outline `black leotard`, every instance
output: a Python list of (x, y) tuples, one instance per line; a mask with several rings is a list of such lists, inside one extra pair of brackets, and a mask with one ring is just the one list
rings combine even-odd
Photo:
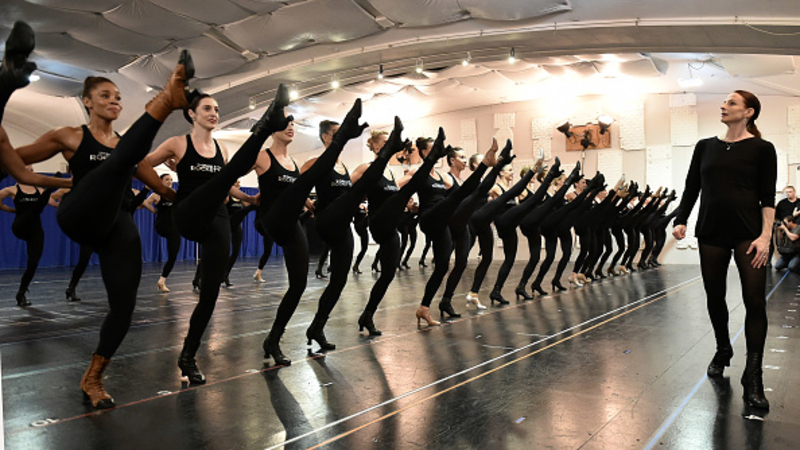
[(317, 182), (315, 186), (318, 198), (315, 208), (317, 212), (321, 212), (331, 204), (336, 199), (348, 191), (352, 187), (349, 172), (343, 164), (345, 170), (344, 175), (333, 169), (328, 175), (323, 177)]
[(190, 194), (194, 190), (208, 181), (216, 174), (221, 171), (225, 163), (218, 143), (214, 139), (215, 149), (215, 154), (212, 158), (207, 158), (198, 154), (194, 146), (190, 135), (186, 135), (187, 146), (186, 151), (177, 166), (177, 171), (180, 184), (176, 196), (176, 202), (179, 202)]
[(300, 175), (300, 171), (293, 159), (294, 170), (288, 170), (280, 164), (269, 149), (266, 149), (271, 161), (270, 168), (258, 177), (259, 189), (262, 195), (262, 198), (259, 209), (259, 215), (266, 213), (275, 201), (285, 189), (295, 182)]
[(442, 178), (437, 179), (430, 175), (425, 180), (423, 185), (418, 192), (418, 196), (420, 201), (419, 210), (421, 214), (430, 209), (434, 205), (445, 198), (447, 195), (447, 189)]

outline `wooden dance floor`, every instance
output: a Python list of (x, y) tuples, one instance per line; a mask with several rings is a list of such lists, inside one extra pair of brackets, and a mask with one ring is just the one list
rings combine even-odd
[[(465, 308), (464, 299), (475, 263), (473, 259), (452, 303), (464, 317), (440, 327), (417, 329), (414, 313), (431, 269), (399, 272), (374, 320), (385, 335), (371, 339), (355, 325), (376, 276), (370, 273), (352, 276), (325, 330), (337, 349), (324, 355), (309, 352), (304, 335), (326, 282), (312, 279), (281, 343), (292, 364), (281, 369), (263, 365), (261, 346), (287, 283), (282, 261), (270, 262), (264, 274), (267, 284), (253, 284), (254, 260), (242, 260), (232, 274), (233, 287), (222, 289), (215, 313), (198, 354), (198, 364), (210, 382), (196, 388), (182, 384), (176, 362), (197, 295), (190, 287), (194, 264), (179, 263), (169, 280), (170, 294), (155, 292), (160, 265), (146, 264), (131, 330), (106, 372), (105, 385), (118, 407), (99, 413), (83, 402), (78, 384), (98, 340), (98, 331), (107, 308), (98, 268), (90, 267), (78, 289), (83, 302), (70, 305), (63, 300), (69, 269), (41, 269), (28, 295), (33, 305), (25, 310), (15, 307), (14, 296), (21, 271), (0, 271), (0, 343), (5, 444), (7, 449), (271, 449), (275, 448), (388, 449), (627, 449), (796, 448), (800, 441), (799, 332), (800, 275), (770, 272), (768, 282), (770, 327), (765, 353), (765, 384), (772, 409), (768, 414), (744, 407), (739, 380), (745, 361), (744, 312), (735, 268), (730, 271), (728, 295), (735, 355), (721, 382), (707, 379), (704, 372), (715, 350), (698, 266), (668, 266), (503, 307), (490, 307), (484, 312)], [(517, 264), (504, 291), (509, 301), (523, 264)], [(493, 265), (482, 294), (486, 303), (498, 264)]]

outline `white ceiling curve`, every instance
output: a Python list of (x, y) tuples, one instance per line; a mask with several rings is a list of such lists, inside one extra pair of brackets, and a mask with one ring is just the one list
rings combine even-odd
[[(633, 2), (626, 0), (283, 0), (5, 0), (0, 5), (0, 39), (4, 40), (15, 20), (27, 20), (37, 33), (37, 45), (33, 58), (39, 66), (41, 79), (24, 91), (60, 97), (76, 96), (86, 75), (106, 74), (125, 87), (126, 110), (142, 105), (151, 95), (145, 87), (158, 88), (168, 76), (181, 48), (191, 49), (197, 68), (195, 84), (215, 94), (224, 111), (223, 124), (232, 124), (252, 116), (266, 106), (279, 82), (294, 85), (302, 97), (294, 109), (308, 118), (339, 115), (356, 96), (365, 100), (365, 112), (396, 104), (423, 104), (415, 111), (432, 113), (459, 106), (473, 106), (536, 97), (535, 92), (553, 88), (563, 77), (588, 81), (587, 91), (603, 89), (619, 77), (647, 78), (645, 90), (677, 90), (672, 74), (684, 76), (686, 61), (712, 61), (708, 55), (745, 53), (781, 55), (759, 65), (763, 77), (794, 71), (794, 60), (786, 55), (800, 54), (800, 39), (790, 34), (800, 29), (800, 6), (796, 0), (775, 0), (765, 3), (740, 0)], [(746, 76), (747, 64), (731, 59), (708, 69), (742, 77)], [(342, 89), (331, 91), (328, 83), (334, 74), (342, 80)], [(519, 60), (510, 66), (504, 58), (514, 46)], [(413, 72), (416, 59), (424, 59), (425, 71), (420, 76)], [(179, 120), (164, 126), (167, 135), (184, 126)], [(380, 81), (374, 79), (380, 64), (384, 65), (387, 77)], [(23, 90), (15, 96), (12, 106), (27, 102)], [(459, 64), (469, 51), (473, 60), (466, 67)], [(254, 112), (247, 107), (252, 96), (259, 106)], [(123, 127), (136, 117), (132, 114), (120, 121)], [(785, 92), (800, 88), (789, 82)], [(436, 105), (436, 99), (447, 99), (447, 105)]]

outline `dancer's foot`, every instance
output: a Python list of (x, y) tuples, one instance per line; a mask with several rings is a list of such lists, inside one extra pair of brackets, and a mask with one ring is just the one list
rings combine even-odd
[(195, 68), (190, 54), (188, 50), (182, 50), (177, 64), (170, 78), (162, 91), (158, 94), (146, 105), (145, 110), (156, 120), (163, 123), (167, 118), (171, 112), (177, 109), (187, 109), (196, 96), (202, 95), (198, 90), (189, 92), (186, 87), (188, 80), (194, 77)]

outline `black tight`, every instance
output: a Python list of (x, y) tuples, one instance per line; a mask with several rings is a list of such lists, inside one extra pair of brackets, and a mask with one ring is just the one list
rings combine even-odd
[(421, 254), (420, 259), (420, 263), (424, 263), (427, 258), (428, 253), (432, 245), (432, 241), (426, 234), (425, 237), (425, 245)]
[(73, 289), (76, 288), (86, 269), (90, 261), (91, 256), (93, 253), (92, 249), (88, 246), (84, 245), (80, 245), (79, 256), (78, 262), (73, 269), (72, 277), (68, 286)]
[(280, 303), (272, 328), (272, 332), (281, 334), (295, 311), (299, 303), (307, 284), (308, 267), (309, 261), (308, 244), (305, 233), (298, 220), (294, 221), (292, 236), (287, 236), (287, 243), (282, 246), (285, 263), (288, 275), (289, 286)]
[(598, 244), (599, 250), (603, 252), (594, 268), (594, 274), (602, 273), (603, 267), (611, 255), (613, 248), (611, 230), (607, 227), (602, 227), (597, 230), (596, 237), (597, 241), (600, 245)]
[[(25, 238), (21, 238), (15, 231), (15, 235), (26, 242), (27, 256), (27, 266), (20, 283), (19, 292), (23, 293), (27, 291), (36, 271), (43, 252), (44, 244), (44, 231), (39, 220), (38, 227), (28, 228), (24, 234)], [(12, 225), (12, 230), (15, 230), (16, 226)]]
[[(395, 276), (395, 270), (387, 269), (381, 272), (370, 293), (369, 299), (364, 311), (368, 315), (373, 315), (378, 307)], [(394, 232), (389, 234), (386, 240), (380, 243), (380, 248), (376, 257), (379, 257), (381, 266), (385, 268), (391, 268), (396, 267), (400, 257), (400, 246), (398, 233)]]
[(632, 227), (626, 227), (625, 231), (627, 238), (627, 250), (623, 257), (621, 264), (629, 268), (632, 266), (634, 258), (638, 252), (640, 247), (640, 239), (638, 231)]
[(718, 349), (730, 345), (728, 325), (728, 308), (725, 300), (727, 283), (727, 276), (731, 253), (737, 267), (742, 287), (743, 301), (746, 309), (745, 332), (748, 353), (763, 353), (768, 325), (767, 321), (765, 292), (766, 288), (766, 268), (755, 269), (751, 266), (753, 255), (745, 254), (752, 241), (741, 241), (731, 248), (719, 247), (705, 243), (701, 240), (699, 246), (702, 276), (707, 297), (707, 307), (714, 331)]
[(594, 244), (594, 234), (593, 230), (585, 226), (580, 227), (576, 227), (576, 233), (578, 236), (580, 244), (580, 251), (573, 265), (573, 273), (584, 273), (583, 269), (589, 254), (591, 251)]
[(622, 256), (626, 251), (625, 236), (623, 230), (620, 226), (614, 225), (611, 230), (614, 238), (616, 242), (617, 251), (612, 258), (610, 266), (612, 269), (616, 268)]
[(504, 285), (516, 259), (517, 250), (519, 243), (516, 228), (515, 228), (499, 236), (503, 243), (504, 260), (500, 268), (499, 267), (497, 278), (494, 287), (495, 290), (500, 290)]
[(571, 255), (573, 240), (572, 234), (569, 228), (563, 229), (559, 232), (558, 236), (560, 243), (562, 255), (553, 278), (553, 282), (559, 282), (568, 263)]
[[(458, 237), (453, 237), (453, 246), (455, 254), (454, 265), (446, 281), (443, 298), (452, 298), (464, 272), (467, 266), (472, 240), (469, 230), (465, 229)], [(452, 227), (451, 234), (453, 234)]]
[(541, 250), (542, 238), (540, 230), (538, 228), (534, 231), (525, 237), (527, 237), (529, 252), (529, 259), (524, 269), (518, 286), (523, 287), (527, 284), (541, 258)]
[(141, 244), (139, 233), (131, 215), (126, 213), (120, 213), (107, 233), (105, 242), (97, 248), (102, 278), (107, 292), (110, 309), (103, 323), (100, 333), (100, 341), (95, 352), (106, 358), (111, 358), (119, 347), (128, 331), (135, 306), (138, 286), (140, 282), (142, 265)]
[(476, 268), (470, 292), (478, 293), (484, 280), (493, 259), (494, 239), (494, 234), (491, 227), (485, 229), (479, 232), (470, 225), (471, 239), (475, 239), (477, 236), (481, 255), (481, 260)]
[(262, 223), (256, 218), (254, 225), (257, 232), (262, 235), (263, 241), (263, 252), (258, 264), (258, 269), (263, 270), (271, 255), (274, 242), (272, 239), (264, 229)]
[(405, 224), (406, 232), (404, 236), (408, 238), (408, 245), (406, 250), (406, 240), (403, 241), (401, 247), (401, 256), (405, 249), (405, 256), (403, 257), (402, 264), (407, 265), (413, 251), (416, 245), (417, 237), (417, 225), (418, 219), (415, 217), (413, 217)]
[(654, 237), (653, 230), (648, 226), (644, 226), (641, 231), (644, 237), (645, 245), (640, 256), (639, 263), (640, 265), (645, 263), (649, 257), (653, 249), (654, 245)]
[(225, 279), (228, 279), (230, 273), (238, 258), (241, 251), (241, 247), (243, 240), (243, 229), (241, 224), (249, 213), (256, 208), (253, 206), (248, 206), (237, 211), (232, 215), (230, 217), (231, 239), (231, 251), (230, 256), (225, 274)]
[(177, 259), (181, 244), (182, 241), (180, 233), (172, 222), (172, 217), (171, 212), (165, 217), (159, 217), (156, 222), (156, 232), (167, 240), (167, 260), (163, 266), (161, 275), (163, 278), (167, 278), (171, 272)]
[(360, 250), (357, 256), (354, 264), (354, 268), (358, 267), (363, 259), (367, 251), (369, 242), (368, 229), (368, 217), (364, 214), (358, 214), (354, 221), (354, 227), (357, 234), (359, 236)]

